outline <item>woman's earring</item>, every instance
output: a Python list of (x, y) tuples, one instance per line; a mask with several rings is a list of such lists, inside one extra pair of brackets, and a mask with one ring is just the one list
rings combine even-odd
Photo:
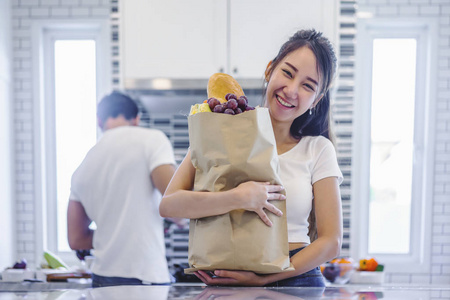
[(309, 115), (312, 115), (313, 114), (312, 109), (313, 108), (310, 108), (309, 113)]

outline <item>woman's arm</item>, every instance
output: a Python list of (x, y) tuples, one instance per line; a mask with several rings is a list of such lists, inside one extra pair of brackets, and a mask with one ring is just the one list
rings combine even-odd
[(314, 183), (313, 188), (318, 238), (308, 246), (292, 257), (291, 261), (295, 269), (290, 276), (283, 276), (279, 279), (278, 276), (285, 273), (275, 274), (273, 278), (266, 278), (271, 282), (276, 281), (304, 273), (338, 256), (341, 248), (343, 230), (342, 225), (341, 199), (338, 180), (336, 177), (328, 177)]
[(271, 226), (272, 224), (266, 213), (267, 210), (281, 217), (282, 212), (267, 201), (272, 200), (285, 200), (285, 195), (277, 193), (283, 189), (282, 186), (256, 182), (252, 181), (246, 182), (231, 190), (220, 192), (210, 192), (192, 191), (194, 183), (195, 171), (190, 158), (189, 150), (186, 156), (178, 168), (170, 182), (162, 199), (160, 206), (160, 216), (165, 217), (192, 218), (198, 218), (223, 214), (236, 209), (243, 209), (256, 212), (267, 225)]
[(204, 282), (210, 285), (233, 285), (262, 286), (270, 283), (302, 274), (338, 256), (341, 247), (342, 235), (342, 224), (341, 201), (338, 179), (335, 177), (329, 177), (318, 181), (313, 186), (314, 196), (315, 200), (316, 218), (318, 233), (318, 238), (308, 246), (293, 256), (291, 260), (295, 270), (293, 271), (267, 275), (257, 275), (252, 272), (236, 271), (216, 270), (215, 273), (220, 278), (212, 278), (203, 271), (196, 272), (197, 276)]

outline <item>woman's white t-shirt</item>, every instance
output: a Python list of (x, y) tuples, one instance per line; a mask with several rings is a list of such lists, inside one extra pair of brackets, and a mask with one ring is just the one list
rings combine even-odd
[(322, 136), (307, 136), (300, 139), (299, 143), (287, 152), (279, 155), (280, 171), (281, 180), (286, 192), (286, 205), (288, 228), (288, 239), (290, 243), (310, 243), (310, 239), (307, 234), (308, 232), (308, 217), (312, 208), (313, 190), (313, 184), (319, 180), (328, 177), (337, 177), (340, 185), (343, 179), (342, 173), (337, 162), (336, 152), (334, 147), (330, 140)]

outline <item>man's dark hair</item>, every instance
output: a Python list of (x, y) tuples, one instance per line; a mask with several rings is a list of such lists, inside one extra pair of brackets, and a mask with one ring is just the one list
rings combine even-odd
[(100, 120), (104, 124), (109, 117), (115, 118), (119, 116), (119, 115), (123, 115), (126, 120), (131, 120), (137, 117), (139, 110), (137, 105), (133, 99), (128, 96), (116, 91), (115, 91), (110, 94), (103, 97), (99, 103), (97, 107), (97, 116)]

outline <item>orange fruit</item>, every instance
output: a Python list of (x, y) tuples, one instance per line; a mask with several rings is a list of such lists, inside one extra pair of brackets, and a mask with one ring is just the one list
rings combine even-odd
[(353, 263), (353, 259), (349, 257), (345, 258), (341, 258), (339, 262), (340, 263), (348, 264), (352, 264)]

